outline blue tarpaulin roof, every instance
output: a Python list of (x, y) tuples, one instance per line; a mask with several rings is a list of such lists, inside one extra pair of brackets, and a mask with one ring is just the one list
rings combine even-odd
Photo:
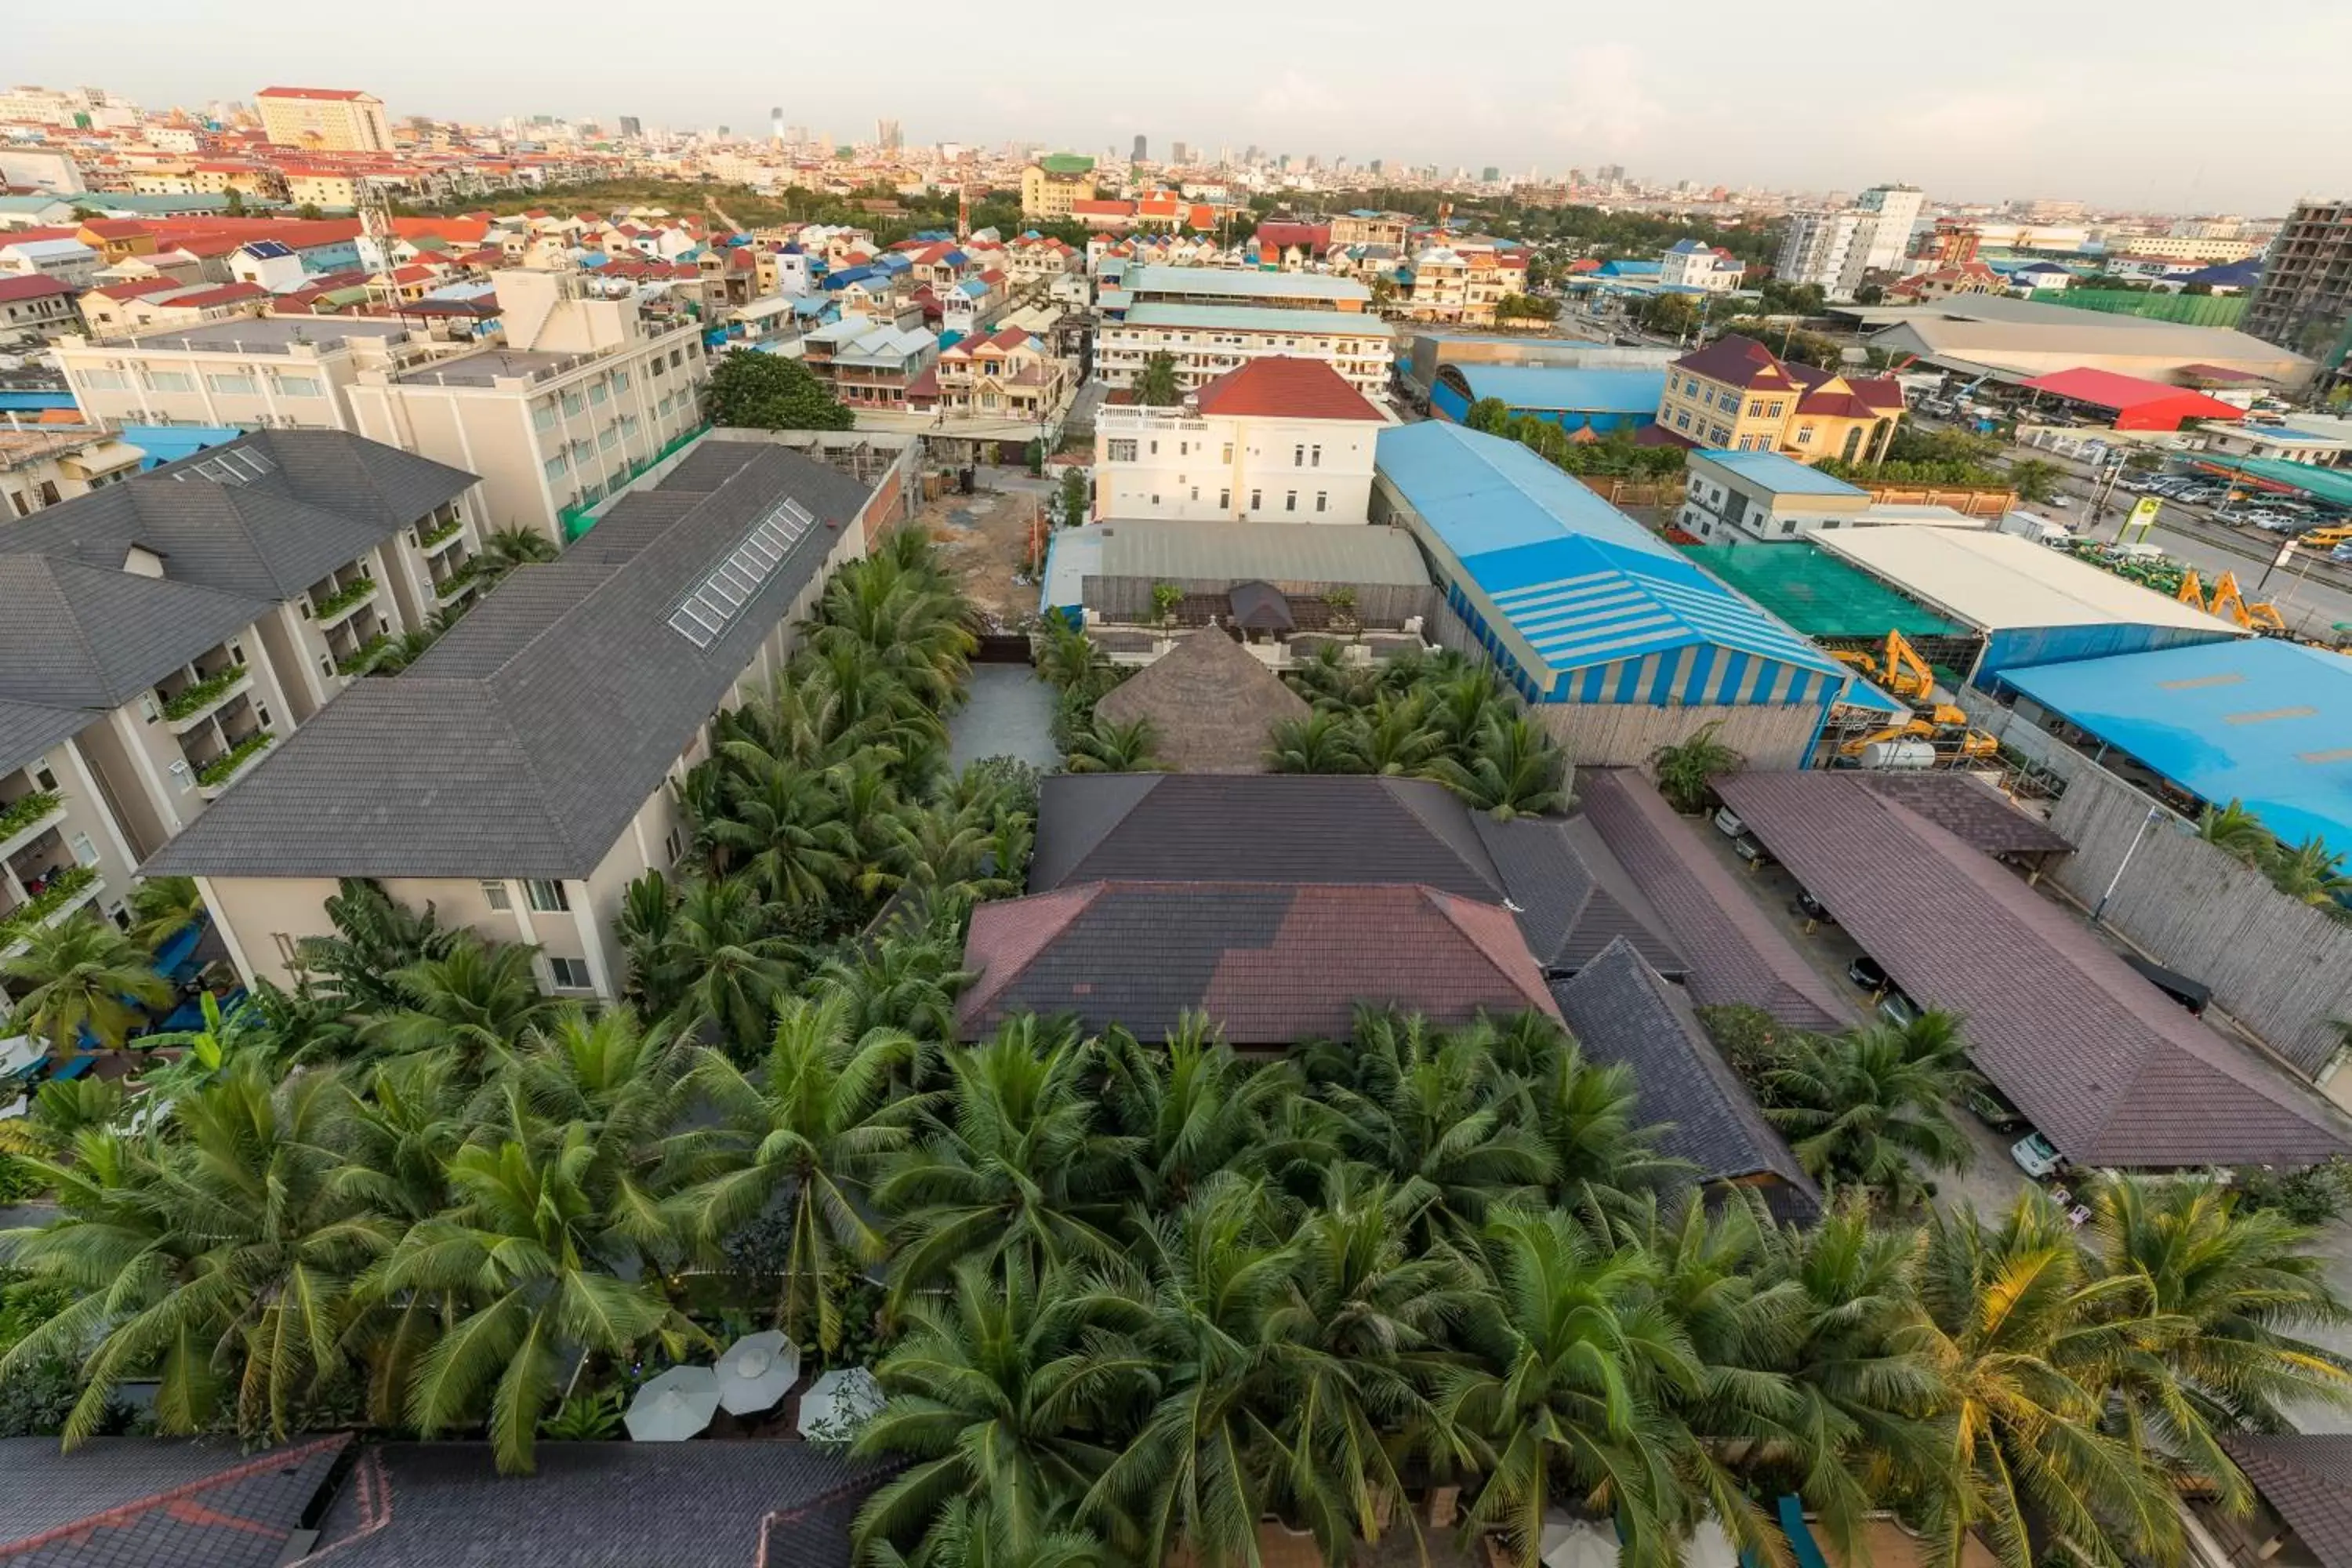
[(1474, 399), (1498, 398), (1514, 409), (1583, 413), (1651, 414), (1656, 410), (1664, 388), (1665, 374), (1663, 370), (1622, 369), (1585, 369), (1528, 365), (1457, 363), (1451, 367), (1458, 371)]
[(243, 432), (235, 427), (124, 426), (118, 433), (120, 439), (147, 454), (140, 465), (143, 471), (237, 439)]
[(2319, 835), (2338, 847), (2352, 848), (2352, 658), (2276, 639), (2244, 639), (2002, 671), (2000, 679), (2199, 798), (2220, 805), (2239, 799), (2275, 835), (2291, 843)]
[(76, 407), (75, 400), (68, 391), (13, 390), (0, 392), (0, 411), (32, 411)]

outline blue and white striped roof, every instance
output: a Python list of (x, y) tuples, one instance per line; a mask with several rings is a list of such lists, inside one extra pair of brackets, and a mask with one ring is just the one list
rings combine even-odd
[[(1548, 668), (1564, 674), (1690, 650), (1716, 650), (1704, 660), (1713, 691), (1729, 681), (1759, 701), (1790, 690), (1791, 678), (1748, 668), (1749, 660), (1848, 685), (1851, 673), (1776, 617), (1692, 564), (1580, 483), (1518, 444), (1444, 423), (1428, 422), (1385, 430), (1378, 437), (1378, 468)], [(1804, 679), (1794, 689), (1817, 693), (1822, 682)]]

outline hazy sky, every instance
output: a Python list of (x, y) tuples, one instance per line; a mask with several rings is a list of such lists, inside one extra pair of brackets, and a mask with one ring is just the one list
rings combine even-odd
[[(272, 10), (244, 0), (116, 0), (99, 26), (84, 8), (16, 0), (0, 32), (0, 74), (12, 81), (110, 87), (148, 106), (245, 98), (271, 83), (366, 88), (392, 111), (487, 121), (515, 112), (752, 130), (779, 104), (789, 121), (845, 140), (868, 140), (877, 115), (899, 118), (909, 142), (1035, 138), (1095, 152), (1144, 132), (1156, 156), (1171, 142), (1524, 171), (1620, 163), (1638, 177), (1819, 190), (1903, 179), (1955, 200), (2045, 196), (2175, 210), (2279, 213), (2299, 194), (2342, 195), (2352, 184), (2344, 69), (2352, 54), (2352, 2), (2267, 0), (2231, 6), (2172, 0), (2080, 7), (1938, 8), (1884, 0), (1786, 0), (1778, 7), (1717, 0), (1512, 5), (1485, 15), (1439, 0), (1201, 0), (1153, 5), (914, 0), (855, 7), (650, 5), (640, 0), (468, 4), (430, 15), (363, 5), (315, 14)], [(828, 34), (828, 15), (854, 24), (850, 36)]]

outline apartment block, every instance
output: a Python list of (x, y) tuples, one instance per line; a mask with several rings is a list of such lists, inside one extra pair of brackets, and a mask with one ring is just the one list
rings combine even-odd
[(1180, 389), (1192, 393), (1248, 361), (1268, 357), (1302, 357), (1323, 360), (1363, 396), (1381, 398), (1390, 385), (1394, 331), (1377, 315), (1307, 310), (1184, 304), (1135, 304), (1119, 320), (1104, 321), (1097, 333), (1095, 374), (1113, 388), (1131, 387), (1150, 356), (1163, 352), (1174, 356)]
[(270, 87), (256, 94), (255, 104), (268, 141), (278, 145), (320, 151), (392, 153), (393, 142), (382, 100), (365, 92), (345, 89)]
[(1121, 286), (1135, 305), (1183, 305), (1284, 309), (1336, 313), (1366, 313), (1371, 309), (1370, 286), (1355, 279), (1318, 273), (1293, 273), (1167, 265), (1136, 265), (1126, 268)]
[(472, 590), (467, 560), (479, 534), (473, 476), (336, 432), (261, 431), (0, 527), (0, 952), (17, 943), (35, 922), (52, 922), (86, 905), (121, 920), (138, 867), (237, 787), (268, 754), (352, 684), (375, 639), (400, 635)]
[(401, 676), (365, 682), (304, 729), (145, 868), (196, 877), (240, 973), (286, 982), (298, 972), (301, 940), (331, 930), (325, 908), (341, 877), (374, 878), (393, 898), (498, 940), (534, 945), (541, 986), (552, 994), (615, 1001), (626, 981), (625, 958), (612, 931), (627, 885), (650, 871), (667, 874), (685, 851), (688, 831), (675, 797), (687, 771), (709, 754), (711, 718), (765, 689), (792, 650), (795, 624), (814, 605), (828, 571), (865, 552), (873, 532), (898, 513), (908, 476), (896, 468), (875, 489), (811, 458), (766, 441), (704, 440), (653, 489), (628, 494), (597, 525), (598, 548), (522, 568)]
[(1744, 279), (1745, 265), (1727, 250), (1705, 245), (1696, 239), (1685, 238), (1663, 252), (1658, 281), (1665, 288), (1680, 289), (1694, 289), (1711, 294), (1727, 293), (1737, 289)]
[(2273, 241), (2262, 277), (2246, 311), (2242, 329), (2254, 336), (2321, 360), (2324, 377), (2340, 384), (2347, 378), (2347, 354), (2352, 353), (2352, 199), (2299, 202)]
[(1818, 285), (1831, 300), (1851, 300), (1864, 279), (1879, 229), (1879, 215), (1858, 208), (1794, 212), (1790, 215), (1775, 271), (1780, 280), (1795, 286)]
[(1376, 437), (1391, 421), (1327, 363), (1312, 359), (1276, 356), (1254, 360), (1207, 384), (1179, 407), (1106, 406), (1096, 416), (1096, 520), (1166, 519), (1188, 521), (1363, 524), (1367, 520), (1374, 474)]
[(1074, 154), (1052, 154), (1041, 158), (1024, 168), (1021, 184), (1023, 215), (1024, 218), (1055, 220), (1070, 218), (1077, 203), (1093, 199), (1096, 192), (1093, 158)]
[(1906, 184), (1885, 184), (1870, 187), (1856, 198), (1855, 206), (1873, 216), (1873, 228), (1864, 263), (1868, 269), (1899, 270), (1908, 252), (1910, 237), (1923, 210), (1926, 198), (1921, 188)]

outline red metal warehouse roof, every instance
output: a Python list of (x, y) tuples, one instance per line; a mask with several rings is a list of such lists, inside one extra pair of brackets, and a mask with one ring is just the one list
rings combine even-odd
[(2241, 419), (2245, 411), (2197, 391), (2090, 367), (2077, 367), (2024, 382), (2025, 388), (2116, 412), (2116, 429), (2175, 431), (2185, 419)]

